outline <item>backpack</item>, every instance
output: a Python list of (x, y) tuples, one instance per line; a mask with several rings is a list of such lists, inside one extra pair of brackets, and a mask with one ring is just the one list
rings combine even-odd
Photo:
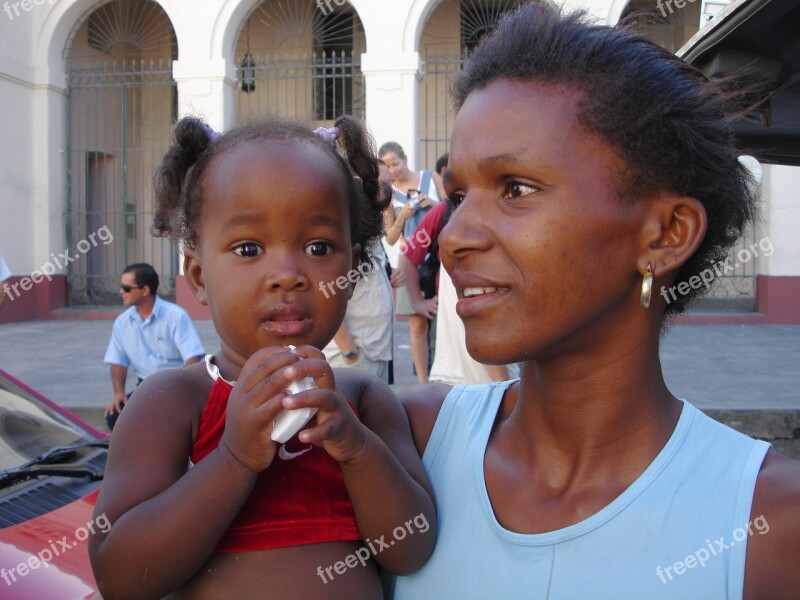
[[(439, 253), (438, 234), (436, 239), (432, 241), (422, 265), (418, 268), (420, 292), (425, 299), (433, 298), (436, 294), (436, 280), (440, 266)], [(446, 226), (452, 213), (453, 207), (449, 200), (445, 199), (447, 206), (441, 222), (442, 229)]]

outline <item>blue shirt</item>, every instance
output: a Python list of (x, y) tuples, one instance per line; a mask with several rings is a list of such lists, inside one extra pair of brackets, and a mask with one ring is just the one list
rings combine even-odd
[(512, 381), (486, 385), (455, 386), (445, 399), (422, 459), (432, 484), (437, 504), (438, 536), (432, 557), (417, 573), (395, 579), (394, 600), (546, 599), (673, 600), (742, 599), (747, 537), (766, 534), (770, 528), (763, 515), (750, 517), (755, 481), (769, 445), (749, 438), (709, 418), (686, 401), (671, 438), (646, 470), (610, 504), (575, 525), (539, 534), (523, 534), (506, 529), (496, 520), (484, 481), (484, 452), (504, 393)]
[(152, 312), (146, 320), (142, 319), (135, 306), (131, 306), (115, 320), (110, 341), (103, 362), (132, 368), (138, 378), (143, 379), (154, 373), (165, 369), (182, 367), (188, 359), (204, 355), (203, 347), (187, 312), (179, 306), (156, 297)]

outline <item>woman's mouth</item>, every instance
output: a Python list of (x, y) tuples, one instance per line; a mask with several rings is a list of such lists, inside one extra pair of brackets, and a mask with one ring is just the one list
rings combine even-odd
[(464, 288), (462, 293), (464, 298), (468, 298), (496, 292), (499, 289), (495, 287), (472, 287), (468, 288)]
[(509, 288), (493, 286), (474, 286), (457, 289), (458, 301), (456, 305), (456, 312), (462, 319), (472, 317), (485, 310), (493, 308), (495, 303), (502, 300), (506, 293), (510, 291)]

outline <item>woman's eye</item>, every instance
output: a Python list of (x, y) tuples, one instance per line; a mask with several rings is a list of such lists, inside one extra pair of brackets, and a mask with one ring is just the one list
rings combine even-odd
[(263, 249), (257, 244), (253, 242), (243, 242), (237, 246), (234, 250), (236, 254), (242, 257), (248, 258), (257, 256), (263, 253)]
[(507, 192), (502, 196), (505, 198), (516, 198), (523, 197), (538, 191), (536, 187), (518, 182), (511, 182), (507, 187)]
[(464, 195), (459, 193), (455, 193), (448, 194), (448, 198), (455, 209), (462, 203), (464, 199)]
[(331, 248), (330, 244), (326, 242), (319, 241), (315, 241), (307, 245), (305, 249), (306, 253), (312, 256), (324, 256), (328, 254)]

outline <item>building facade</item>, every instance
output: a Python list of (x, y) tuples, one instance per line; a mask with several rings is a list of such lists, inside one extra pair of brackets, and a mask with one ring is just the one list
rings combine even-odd
[[(338, 114), (349, 113), (365, 118), (378, 144), (391, 140), (401, 143), (415, 168), (432, 168), (438, 156), (446, 151), (453, 117), (447, 93), (448, 82), (476, 43), (517, 0), (13, 0), (0, 6), (0, 130), (4, 133), (0, 149), (0, 253), (13, 270), (13, 300), (6, 303), (0, 321), (58, 317), (63, 306), (115, 304), (120, 270), (128, 263), (150, 261), (162, 275), (164, 291), (195, 312), (180, 278), (178, 253), (170, 242), (150, 237), (152, 174), (168, 144), (171, 124), (182, 115), (199, 115), (220, 131), (267, 112), (304, 119), (315, 125), (331, 123)], [(743, 309), (735, 318), (765, 322), (800, 322), (800, 241), (794, 233), (800, 224), (800, 168), (763, 166), (764, 216), (742, 247), (754, 255), (767, 239), (774, 251), (761, 251), (720, 282), (711, 307)], [(718, 6), (713, 1), (689, 3), (668, 13), (651, 0), (591, 0), (578, 4), (602, 22), (614, 23), (626, 16), (651, 11), (637, 23), (647, 35), (670, 50), (676, 50)]]

